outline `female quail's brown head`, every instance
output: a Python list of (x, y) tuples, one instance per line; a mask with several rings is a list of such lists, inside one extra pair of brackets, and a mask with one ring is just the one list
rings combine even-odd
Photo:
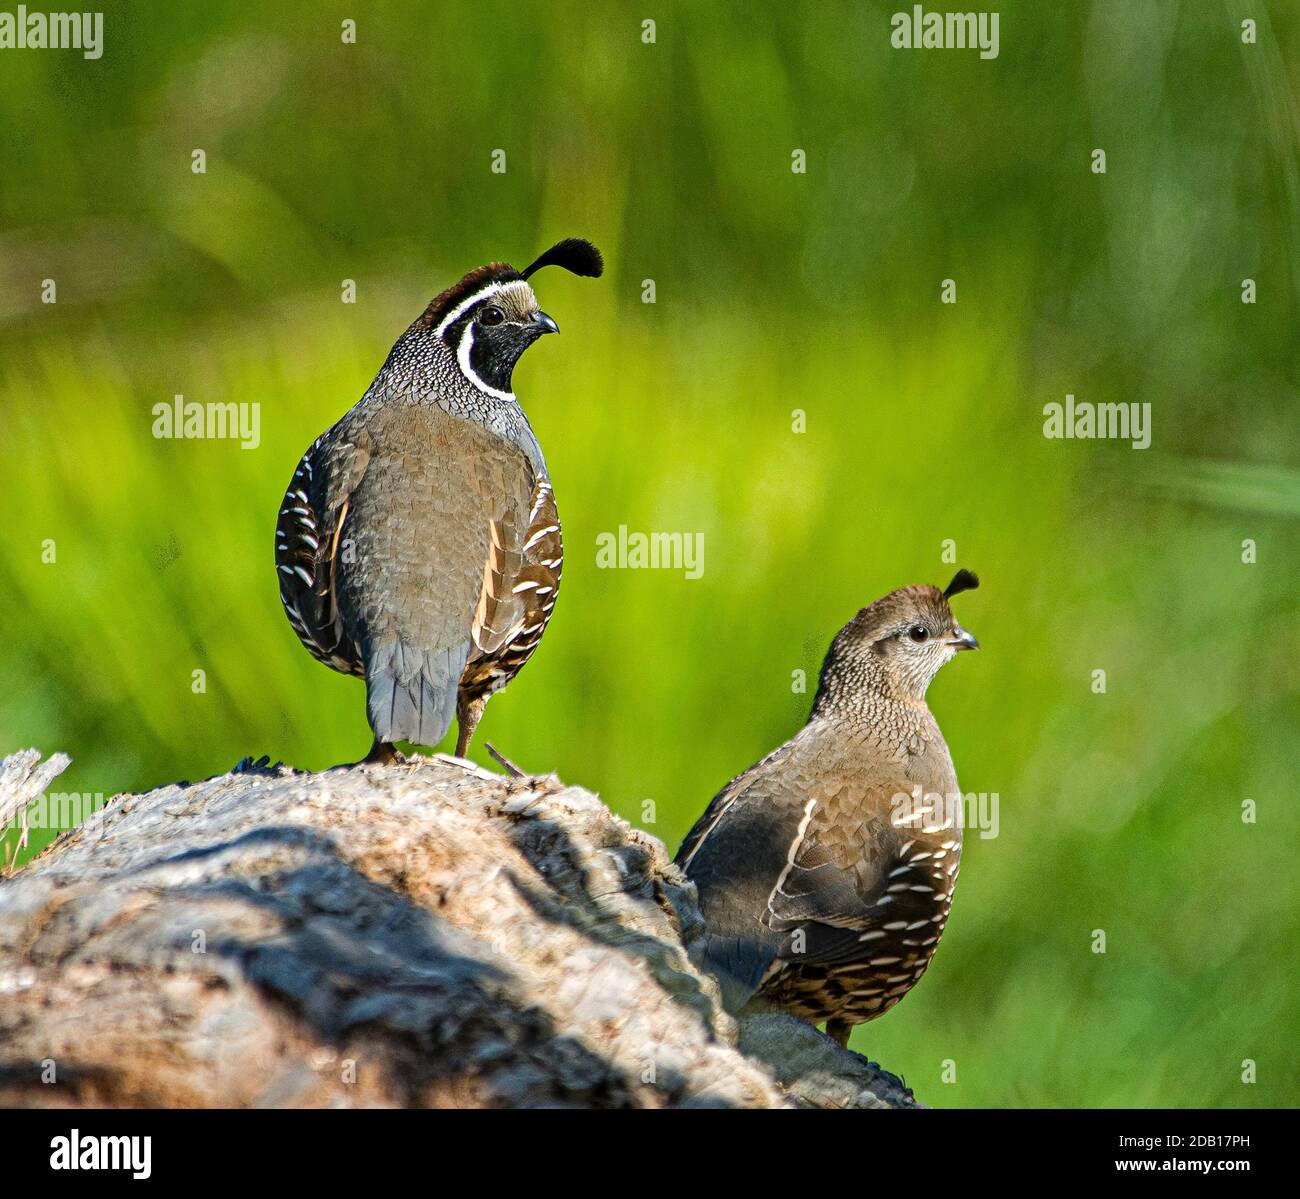
[(823, 664), (820, 687), (823, 691), (852, 692), (870, 686), (904, 698), (923, 699), (935, 674), (961, 650), (978, 649), (978, 641), (958, 623), (947, 601), (952, 596), (978, 587), (978, 577), (962, 569), (943, 592), (931, 585), (908, 586), (895, 591), (860, 610), (837, 635)]

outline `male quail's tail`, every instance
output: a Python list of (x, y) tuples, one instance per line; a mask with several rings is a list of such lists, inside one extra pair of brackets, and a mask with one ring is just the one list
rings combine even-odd
[(421, 745), (437, 745), (447, 732), (455, 711), (458, 682), (464, 669), (469, 649), (468, 644), (431, 653), (414, 650), (400, 642), (393, 642), (369, 654), (366, 669), (368, 716), (377, 741), (391, 743), (402, 740)]

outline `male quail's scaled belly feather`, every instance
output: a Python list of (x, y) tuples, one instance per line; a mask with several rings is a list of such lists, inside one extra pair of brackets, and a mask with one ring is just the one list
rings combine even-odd
[(976, 577), (962, 570), (944, 593), (931, 586), (902, 588), (864, 609), (837, 634), (825, 661), (811, 717), (799, 734), (723, 788), (688, 835), (676, 859), (697, 887), (706, 930), (691, 952), (719, 980), (726, 1006), (735, 1011), (748, 1004), (776, 1007), (826, 1027), (844, 1045), (853, 1025), (878, 1017), (898, 1002), (924, 974), (947, 921), (960, 862), (961, 832), (957, 777), (945, 741), (924, 700), (932, 676), (961, 649), (978, 648), (975, 639), (957, 624), (947, 602), (951, 596), (978, 585)]
[(554, 321), (540, 310), (527, 278), (547, 264), (595, 277), (604, 267), (592, 245), (572, 238), (550, 249), (522, 273), (502, 263), (481, 266), (435, 298), (397, 343), (365, 396), (309, 449), (296, 468), (276, 523), (276, 555), (282, 602), (295, 633), (314, 656), (334, 669), (365, 678), (375, 758), (388, 758), (398, 739), (429, 746), (441, 741), (455, 713), (459, 720), (458, 755), (465, 752), (489, 695), (507, 684), (534, 653), (556, 602), (562, 570), (562, 533), (552, 486), (538, 442), (511, 388), (512, 369), (523, 351), (544, 333), (558, 331)]

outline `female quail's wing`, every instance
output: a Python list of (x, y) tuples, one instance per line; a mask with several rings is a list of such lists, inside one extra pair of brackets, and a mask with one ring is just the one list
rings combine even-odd
[(802, 808), (796, 786), (787, 772), (796, 742), (785, 744), (724, 787), (696, 823), (678, 851), (676, 862), (696, 885), (706, 929), (689, 948), (692, 960), (719, 980), (726, 1008), (737, 1011), (754, 993), (781, 949), (783, 934), (761, 923), (766, 898), (784, 863), (785, 848), (797, 832)]
[(787, 861), (765, 901), (762, 922), (782, 935), (781, 957), (807, 964), (830, 964), (863, 954), (861, 934), (886, 918), (885, 911), (897, 901), (889, 895), (890, 873), (896, 866), (903, 838), (889, 820), (889, 801), (901, 788), (893, 784), (868, 784), (831, 777), (812, 780), (804, 793), (804, 819), (788, 846)]
[(805, 793), (813, 803), (787, 864), (765, 905), (764, 923), (785, 936), (780, 957), (802, 965), (837, 965), (895, 953), (901, 946), (907, 955), (922, 950), (927, 959), (948, 915), (960, 853), (960, 814), (948, 806), (947, 797), (955, 792), (956, 782), (945, 747), (938, 768), (918, 790), (915, 778), (882, 762), (848, 778), (832, 764)]

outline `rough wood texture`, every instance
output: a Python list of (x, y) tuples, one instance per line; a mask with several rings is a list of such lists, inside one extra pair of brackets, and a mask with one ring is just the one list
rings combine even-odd
[(747, 1020), (742, 1033), (718, 1005), (715, 986), (693, 969), (681, 945), (699, 930), (693, 892), (657, 840), (615, 818), (594, 795), (551, 778), (512, 780), (433, 759), (403, 765), (341, 768), (317, 774), (251, 767), (208, 781), (115, 798), (92, 824), (64, 836), (39, 859), (0, 885), (0, 1104), (208, 1106), (782, 1106), (912, 1106), (899, 1081), (793, 1019), (768, 1015)]

